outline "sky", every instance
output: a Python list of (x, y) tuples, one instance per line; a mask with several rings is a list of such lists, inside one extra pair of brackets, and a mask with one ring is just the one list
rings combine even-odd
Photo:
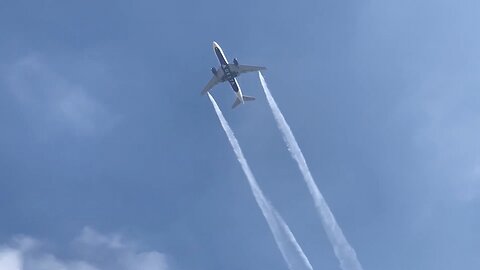
[[(315, 179), (364, 269), (480, 269), (480, 112), (480, 17), (480, 2), (472, 0), (268, 1), (125, 1), (25, 1), (2, 0), (0, 6), (0, 267), (9, 270), (65, 269), (70, 270), (122, 269), (201, 270), (287, 269), (264, 220), (207, 97), (198, 95), (212, 75), (209, 68), (219, 65), (211, 48), (214, 40), (220, 44), (230, 61), (235, 56), (241, 64), (266, 66), (265, 80), (297, 139)], [(315, 269), (340, 269), (295, 162), (291, 159), (269, 109), (256, 73), (238, 78), (244, 94), (257, 97), (257, 101), (230, 110), (235, 97), (228, 85), (217, 85), (212, 92), (234, 130), (260, 186), (286, 220)]]

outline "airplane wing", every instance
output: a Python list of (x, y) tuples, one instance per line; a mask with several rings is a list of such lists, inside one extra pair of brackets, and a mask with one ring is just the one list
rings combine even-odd
[(213, 75), (212, 79), (211, 79), (202, 91), (201, 94), (204, 95), (209, 91), (217, 84), (221, 82), (221, 81), (217, 76)]
[(252, 72), (264, 70), (267, 68), (265, 67), (256, 66), (240, 65), (230, 65), (232, 66), (234, 70), (240, 74), (250, 72)]
[(217, 84), (226, 80), (222, 79), (224, 76), (223, 70), (219, 68), (220, 69), (217, 69), (215, 76), (214, 74), (211, 80), (210, 80), (202, 91), (201, 94), (203, 95), (207, 93), (209, 91)]

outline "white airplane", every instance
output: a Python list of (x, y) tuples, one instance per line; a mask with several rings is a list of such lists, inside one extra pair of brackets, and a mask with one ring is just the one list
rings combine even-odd
[(240, 65), (235, 57), (233, 60), (233, 64), (229, 64), (227, 59), (220, 46), (214, 41), (213, 46), (214, 51), (220, 63), (220, 67), (218, 68), (213, 67), (211, 70), (213, 74), (213, 78), (210, 80), (201, 93), (203, 95), (210, 91), (217, 83), (228, 81), (233, 89), (237, 96), (232, 108), (234, 108), (240, 104), (242, 104), (246, 101), (252, 101), (256, 99), (254, 97), (248, 96), (243, 95), (237, 80), (236, 77), (243, 73), (263, 70), (267, 69), (264, 67), (254, 66)]

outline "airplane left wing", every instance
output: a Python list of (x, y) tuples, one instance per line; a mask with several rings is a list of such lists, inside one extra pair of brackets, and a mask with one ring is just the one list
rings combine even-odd
[(213, 75), (212, 79), (211, 79), (202, 91), (201, 94), (204, 95), (209, 91), (217, 84), (221, 82), (221, 80), (215, 75)]
[(256, 66), (240, 65), (231, 65), (236, 72), (240, 74), (250, 72), (252, 72), (264, 70), (267, 68), (265, 67)]

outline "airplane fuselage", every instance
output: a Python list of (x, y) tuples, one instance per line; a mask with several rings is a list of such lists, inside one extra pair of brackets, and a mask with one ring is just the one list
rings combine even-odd
[(223, 76), (222, 81), (228, 81), (230, 84), (233, 90), (234, 91), (241, 102), (244, 103), (242, 92), (236, 78), (239, 74), (231, 70), (227, 59), (220, 46), (215, 42), (213, 42), (213, 48), (216, 55), (219, 61), (221, 69), (223, 70)]

